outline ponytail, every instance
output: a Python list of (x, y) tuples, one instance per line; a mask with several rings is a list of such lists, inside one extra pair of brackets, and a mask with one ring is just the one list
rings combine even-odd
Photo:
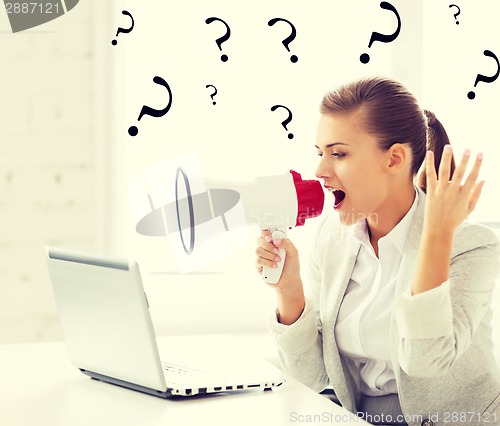
[[(444, 147), (450, 143), (448, 136), (443, 126), (433, 113), (427, 110), (423, 110), (427, 119), (427, 150), (433, 151), (434, 155), (434, 165), (437, 175)], [(425, 162), (424, 167), (418, 179), (418, 186), (426, 193), (426, 173)], [(452, 160), (449, 179), (452, 177), (455, 169), (455, 162), (453, 158)]]

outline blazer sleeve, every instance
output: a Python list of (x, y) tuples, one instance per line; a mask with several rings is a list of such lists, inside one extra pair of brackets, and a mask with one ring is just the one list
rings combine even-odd
[(319, 261), (317, 238), (321, 228), (321, 222), (306, 258), (308, 262), (305, 266), (305, 274), (303, 274), (304, 291), (306, 301), (303, 313), (296, 322), (288, 326), (279, 323), (274, 312), (269, 323), (269, 328), (275, 339), (279, 355), (285, 372), (317, 392), (324, 390), (330, 384), (326, 371), (323, 358), (322, 327), (319, 312), (321, 276)]
[(445, 375), (469, 348), (473, 341), (476, 333), (490, 306), (496, 279), (499, 273), (499, 264), (500, 248), (498, 239), (492, 230), (481, 225), (465, 223), (455, 233), (448, 281), (437, 288), (414, 296), (404, 295), (397, 300), (394, 306), (394, 312), (400, 338), (398, 350), (398, 359), (401, 367), (408, 375), (425, 378)]

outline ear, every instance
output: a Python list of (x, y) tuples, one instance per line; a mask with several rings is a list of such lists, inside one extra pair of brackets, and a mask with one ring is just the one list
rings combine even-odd
[(391, 173), (398, 173), (405, 168), (409, 164), (410, 156), (409, 150), (405, 144), (397, 143), (391, 146), (388, 151), (388, 156), (387, 171)]

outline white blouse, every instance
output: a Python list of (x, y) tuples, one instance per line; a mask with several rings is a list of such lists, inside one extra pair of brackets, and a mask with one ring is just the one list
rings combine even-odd
[(379, 257), (376, 256), (370, 241), (366, 220), (353, 225), (355, 229), (352, 235), (352, 250), (359, 251), (349, 283), (340, 308), (335, 328), (335, 335), (338, 347), (341, 354), (354, 360), (359, 369), (362, 382), (361, 390), (365, 395), (378, 396), (397, 392), (396, 382), (390, 359), (389, 327), (398, 272), (407, 236), (418, 202), (418, 191), (416, 191), (415, 199), (409, 211), (389, 233), (378, 241)]

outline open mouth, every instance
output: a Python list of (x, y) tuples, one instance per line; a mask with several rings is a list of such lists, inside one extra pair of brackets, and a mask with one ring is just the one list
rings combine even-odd
[(338, 208), (345, 198), (346, 195), (344, 191), (336, 189), (335, 189), (332, 191), (335, 198), (334, 208)]

